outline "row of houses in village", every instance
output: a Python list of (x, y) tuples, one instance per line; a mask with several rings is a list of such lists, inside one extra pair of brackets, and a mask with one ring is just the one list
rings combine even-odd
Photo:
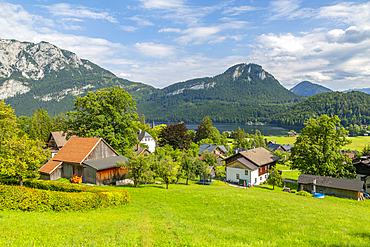
[[(52, 159), (43, 166), (39, 170), (42, 179), (56, 180), (62, 177), (66, 178), (70, 178), (75, 174), (82, 177), (82, 182), (100, 185), (109, 184), (115, 184), (115, 182), (125, 178), (125, 170), (117, 166), (117, 162), (127, 162), (126, 158), (120, 155), (107, 143), (101, 138), (86, 138), (73, 136), (67, 141), (62, 132), (52, 132), (49, 137), (48, 143), (48, 147), (52, 154)], [(290, 152), (294, 145), (280, 145), (274, 142), (270, 142), (267, 146), (268, 150), (264, 148), (255, 148), (248, 150), (237, 149), (232, 156), (227, 156), (227, 149), (221, 145), (221, 146), (204, 143), (199, 147), (199, 157), (201, 160), (205, 152), (214, 154), (218, 160), (217, 166), (221, 166), (225, 165), (226, 175), (226, 180), (230, 182), (237, 183), (241, 181), (252, 186), (260, 185), (268, 179), (269, 171), (276, 163), (280, 158), (271, 151), (283, 151)], [(302, 174), (297, 182), (299, 190), (313, 191), (314, 182), (318, 192), (348, 198), (359, 199), (363, 189), (368, 192), (370, 188), (370, 156), (366, 156), (356, 159), (353, 154), (354, 164), (358, 175), (356, 180), (339, 179)], [(138, 132), (138, 142), (134, 149), (137, 155), (148, 154), (154, 152), (157, 145), (155, 139), (146, 132)], [(215, 169), (212, 167), (207, 167), (211, 176), (215, 177)]]

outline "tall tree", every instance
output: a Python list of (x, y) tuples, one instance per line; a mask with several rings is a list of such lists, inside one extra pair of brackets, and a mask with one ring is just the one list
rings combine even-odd
[(37, 171), (46, 160), (49, 156), (49, 152), (43, 150), (43, 142), (36, 140), (29, 139), (27, 135), (20, 136), (14, 135), (2, 143), (4, 144), (0, 152), (0, 173), (18, 179), (21, 187), (25, 178), (36, 178), (39, 176)]
[(0, 173), (12, 177), (19, 179), (21, 185), (23, 185), (23, 179), (31, 177), (37, 177), (38, 175), (37, 171), (47, 158), (49, 154), (48, 152), (42, 149), (43, 143), (38, 140), (31, 140), (19, 127), (13, 110), (10, 105), (6, 105), (3, 100), (0, 103)]
[(297, 138), (291, 155), (292, 164), (291, 169), (300, 169), (302, 173), (307, 174), (323, 176), (329, 176), (339, 178), (351, 178), (355, 177), (355, 168), (353, 167), (351, 159), (346, 155), (342, 155), (340, 151), (343, 147), (351, 142), (346, 137), (348, 133), (344, 128), (338, 127), (340, 120), (338, 116), (330, 117), (326, 115), (322, 115), (317, 119), (311, 119), (306, 122), (305, 127)]
[(4, 141), (13, 135), (18, 132), (18, 125), (14, 111), (10, 105), (5, 105), (4, 101), (0, 101), (0, 145), (2, 145), (3, 141)]
[(185, 156), (184, 156), (181, 161), (181, 169), (183, 173), (186, 177), (186, 185), (188, 185), (188, 180), (192, 178), (196, 173), (196, 169), (195, 160), (193, 157)]
[(129, 153), (131, 148), (137, 141), (137, 137), (136, 133), (137, 129), (135, 122), (138, 118), (136, 111), (135, 102), (131, 95), (121, 88), (117, 86), (110, 88), (99, 89), (96, 93), (90, 92), (84, 97), (76, 97), (74, 105), (74, 110), (67, 113), (69, 117), (67, 128), (72, 131), (70, 134), (83, 137), (99, 137), (103, 138), (116, 150), (122, 154)]
[(169, 156), (164, 156), (158, 155), (160, 156), (156, 156), (156, 158), (153, 163), (152, 167), (156, 176), (160, 177), (166, 184), (166, 188), (167, 190), (170, 182), (176, 181), (176, 176), (178, 172), (177, 165), (177, 163), (173, 161), (171, 157)]
[(207, 117), (204, 117), (201, 123), (198, 127), (196, 132), (194, 142), (198, 143), (199, 142), (204, 139), (211, 139), (214, 130), (213, 128), (212, 121), (209, 116), (205, 116)]
[(159, 140), (158, 142), (160, 146), (170, 145), (171, 146), (175, 149), (185, 150), (189, 149), (190, 145), (190, 137), (187, 129), (185, 123), (180, 123), (178, 124), (171, 124), (166, 126), (168, 127), (163, 128), (160, 134), (159, 135)]
[(42, 111), (39, 107), (34, 113), (32, 117), (31, 118), (31, 123), (29, 131), (30, 138), (34, 139), (38, 139), (43, 141), (46, 142), (50, 134), (50, 131), (52, 131), (52, 123), (50, 117), (48, 113), (45, 109), (42, 109)]

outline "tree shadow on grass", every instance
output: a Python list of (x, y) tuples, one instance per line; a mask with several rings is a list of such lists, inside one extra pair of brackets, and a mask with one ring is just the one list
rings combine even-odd
[[(258, 186), (259, 189), (270, 190), (268, 191), (273, 191), (273, 188), (266, 186)], [(278, 189), (278, 187), (274, 188), (277, 189)]]

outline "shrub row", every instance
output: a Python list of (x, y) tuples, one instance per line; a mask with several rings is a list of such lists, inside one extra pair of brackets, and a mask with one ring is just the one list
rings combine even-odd
[(310, 193), (305, 191), (298, 191), (300, 192), (296, 193), (296, 195), (305, 196), (311, 197), (314, 196)]
[(18, 184), (17, 180), (0, 180), (0, 187), (0, 210), (12, 209), (26, 211), (47, 211), (51, 210), (56, 211), (65, 211), (88, 210), (103, 207), (127, 204), (129, 202), (130, 196), (128, 192), (123, 190), (110, 190), (73, 184), (38, 180), (26, 180), (23, 187), (15, 186), (14, 183)]

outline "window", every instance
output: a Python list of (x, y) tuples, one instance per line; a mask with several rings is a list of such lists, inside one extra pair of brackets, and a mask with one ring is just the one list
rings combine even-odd
[(260, 180), (262, 180), (262, 176), (260, 176)]
[(240, 177), (240, 175), (238, 174), (236, 174), (236, 179), (239, 179)]
[(267, 175), (265, 175), (265, 180), (267, 177)]
[(257, 183), (257, 178), (255, 178), (255, 183)]
[(248, 170), (245, 170), (245, 175), (248, 175)]

